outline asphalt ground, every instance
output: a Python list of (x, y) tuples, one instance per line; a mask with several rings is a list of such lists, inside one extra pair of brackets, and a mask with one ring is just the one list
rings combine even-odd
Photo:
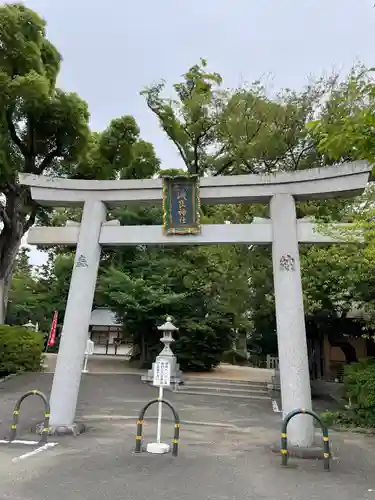
[[(267, 499), (291, 499), (302, 500), (339, 498), (343, 500), (375, 498), (375, 437), (350, 433), (331, 433), (333, 458), (330, 472), (325, 472), (321, 461), (290, 459), (287, 469), (280, 466), (280, 456), (270, 452), (269, 445), (279, 437), (281, 415), (272, 410), (271, 400), (259, 401), (166, 393), (166, 397), (179, 409), (182, 422), (179, 457), (150, 455), (146, 452), (134, 454), (136, 427), (135, 417), (143, 404), (157, 395), (156, 389), (141, 384), (139, 376), (103, 375), (87, 375), (83, 376), (76, 419), (86, 421), (87, 432), (78, 437), (50, 437), (50, 441), (59, 444), (32, 454), (40, 445), (0, 444), (0, 499), (27, 500), (97, 500), (101, 499), (122, 500), (142, 500), (151, 498), (156, 500)], [(26, 374), (9, 380), (0, 385), (0, 437), (6, 437), (14, 403), (26, 390), (37, 389), (49, 394), (52, 378), (49, 374)], [(42, 407), (37, 397), (30, 397), (21, 406), (19, 440), (36, 440), (32, 430), (41, 419)], [(149, 412), (144, 428), (143, 445), (155, 440), (156, 428), (155, 413)], [(172, 442), (173, 426), (166, 411), (167, 420), (163, 422), (162, 435), (164, 442)]]

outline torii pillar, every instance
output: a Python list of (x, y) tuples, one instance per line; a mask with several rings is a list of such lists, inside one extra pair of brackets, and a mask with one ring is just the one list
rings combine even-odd
[(88, 200), (84, 204), (74, 264), (71, 279), (68, 298), (54, 376), (50, 400), (51, 411), (50, 422), (50, 428), (57, 433), (69, 433), (78, 434), (80, 429), (75, 423), (75, 416), (81, 377), (83, 357), (88, 337), (88, 327), (90, 320), (101, 253), (101, 248), (99, 240), (102, 224), (106, 218), (106, 209), (104, 203), (99, 200)]

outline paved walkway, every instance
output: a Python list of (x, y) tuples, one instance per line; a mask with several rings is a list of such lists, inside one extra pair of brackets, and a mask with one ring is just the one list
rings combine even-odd
[(271, 454), (266, 450), (264, 439), (254, 440), (254, 435), (233, 433), (224, 434), (216, 429), (207, 431), (201, 428), (182, 430), (180, 455), (176, 458), (169, 456), (151, 456), (145, 453), (133, 455), (134, 440), (126, 435), (126, 428), (118, 428), (106, 433), (97, 431), (94, 436), (86, 435), (74, 440), (70, 439), (52, 449), (13, 464), (7, 454), (0, 455), (0, 476), (2, 499), (26, 500), (143, 500), (151, 498), (157, 500), (245, 500), (319, 500), (337, 498), (344, 500), (374, 499), (375, 481), (372, 477), (375, 463), (372, 449), (365, 449), (366, 443), (346, 442), (341, 451), (340, 456), (333, 464), (332, 472), (324, 472), (321, 462), (302, 461), (294, 462), (286, 469), (280, 466), (279, 457)]
[[(152, 399), (158, 397), (158, 390), (141, 382), (139, 375), (95, 374), (85, 374), (82, 378), (77, 415), (79, 419), (89, 423), (107, 420), (129, 421), (134, 422), (142, 406)], [(232, 399), (203, 396), (190, 396), (165, 390), (165, 397), (174, 404), (180, 413), (180, 419), (189, 422), (196, 422), (211, 423), (215, 425), (221, 424), (229, 428), (237, 427), (262, 426), (265, 418), (268, 422), (270, 428), (278, 422), (279, 416), (273, 413), (270, 400), (253, 401), (236, 399), (234, 404)], [(0, 385), (0, 438), (7, 435), (14, 404), (17, 399), (25, 392), (29, 390), (37, 389), (49, 396), (53, 375), (48, 373), (38, 374), (34, 373), (15, 377)], [(20, 432), (28, 436), (30, 428), (34, 427), (40, 421), (42, 410), (41, 401), (36, 397), (30, 397), (22, 405), (20, 417)], [(156, 417), (156, 408), (152, 407), (147, 415)], [(169, 411), (165, 416), (170, 419)]]
[[(280, 415), (272, 412), (271, 401), (257, 402), (193, 396), (169, 393), (168, 397), (180, 412), (183, 421), (189, 421), (181, 426), (181, 443), (179, 457), (133, 454), (135, 439), (135, 417), (143, 403), (156, 395), (156, 389), (141, 384), (138, 376), (88, 374), (83, 377), (79, 400), (78, 417), (88, 424), (87, 432), (78, 438), (58, 438), (59, 445), (19, 460), (21, 456), (36, 447), (0, 445), (0, 500), (125, 500), (144, 500), (150, 498), (154, 500), (225, 500), (230, 499), (271, 500), (280, 499), (311, 500), (337, 498), (341, 500), (375, 499), (375, 441), (374, 437), (344, 433), (331, 433), (333, 456), (331, 473), (324, 472), (321, 461), (291, 460), (287, 469), (280, 467), (280, 457), (269, 452), (269, 444), (279, 437)], [(2, 434), (6, 435), (13, 404), (17, 397), (30, 388), (40, 389), (48, 393), (52, 378), (51, 374), (32, 374), (16, 377), (0, 385), (0, 417)], [(32, 437), (27, 430), (41, 418), (37, 398), (29, 398), (21, 409), (21, 437)], [(144, 436), (144, 444), (155, 439), (156, 425), (151, 412), (147, 415)], [(163, 440), (171, 442), (173, 427), (169, 421), (163, 424)]]
[[(270, 382), (273, 374), (273, 370), (259, 368), (245, 367), (226, 364), (220, 364), (214, 371), (206, 373), (189, 373), (188, 376), (207, 378), (253, 381), (266, 382)], [(134, 365), (125, 358), (127, 357), (103, 355), (95, 355), (89, 358), (88, 367), (89, 371), (93, 373), (140, 373), (146, 373), (147, 370), (141, 370), (134, 368)], [(56, 363), (57, 354), (46, 354), (46, 366), (45, 371), (50, 372), (54, 372)]]

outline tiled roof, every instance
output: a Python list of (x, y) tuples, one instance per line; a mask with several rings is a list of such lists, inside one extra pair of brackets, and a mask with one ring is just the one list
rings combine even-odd
[(121, 324), (116, 317), (115, 313), (109, 309), (105, 308), (97, 308), (92, 311), (90, 321), (90, 326), (120, 326)]

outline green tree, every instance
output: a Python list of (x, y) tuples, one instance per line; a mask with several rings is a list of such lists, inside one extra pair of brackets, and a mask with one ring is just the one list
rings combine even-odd
[[(337, 81), (336, 76), (315, 81), (298, 93), (288, 89), (271, 98), (260, 82), (231, 91), (223, 89), (220, 75), (208, 72), (206, 62), (202, 61), (188, 70), (179, 83), (174, 85), (175, 96), (171, 98), (164, 96), (164, 84), (156, 85), (143, 91), (150, 109), (158, 116), (162, 128), (178, 149), (188, 172), (215, 175), (219, 174), (270, 173), (278, 171), (292, 171), (332, 164), (334, 160), (320, 149), (319, 140), (306, 126), (322, 107), (322, 101), (329, 99), (332, 104), (326, 108), (327, 120), (334, 119), (335, 113), (334, 98)], [(347, 296), (346, 305), (354, 300), (354, 282), (359, 288), (360, 280), (351, 281), (352, 273), (342, 277), (344, 264), (349, 265), (351, 254), (332, 246), (330, 250), (322, 248), (301, 248), (304, 278), (306, 310), (310, 317), (320, 313), (324, 307), (343, 307), (342, 298)], [(269, 249), (260, 247), (247, 250), (246, 262), (251, 270), (246, 276), (248, 296), (248, 314), (251, 320), (251, 345), (261, 347), (268, 352), (274, 352), (276, 335), (273, 288), (272, 265)], [(225, 205), (218, 207), (204, 207), (203, 222), (218, 223), (229, 221), (236, 223), (250, 223), (255, 216), (268, 217), (268, 207), (245, 205)], [(351, 215), (355, 202), (344, 200), (300, 202), (297, 207), (298, 217), (310, 216), (326, 222), (341, 220)], [(335, 286), (325, 287), (325, 270), (330, 280), (340, 277)], [(227, 261), (238, 271), (236, 260), (231, 259)], [(358, 265), (353, 261), (352, 269), (358, 269)], [(209, 248), (208, 255), (215, 249)]]
[(317, 142), (319, 151), (330, 161), (366, 160), (374, 164), (375, 154), (375, 141), (374, 137), (375, 115), (375, 86), (372, 76), (373, 69), (367, 70), (362, 66), (355, 66), (347, 78), (341, 81), (337, 80), (324, 104), (320, 109), (317, 119), (311, 121), (306, 125), (313, 139)]
[(138, 127), (133, 117), (126, 116), (113, 120), (105, 131), (91, 134), (88, 127), (89, 112), (86, 104), (74, 93), (67, 93), (56, 87), (56, 80), (60, 69), (61, 57), (57, 50), (46, 37), (46, 24), (35, 12), (20, 4), (7, 4), (0, 7), (0, 251), (0, 324), (4, 321), (8, 292), (12, 274), (14, 259), (18, 251), (23, 234), (39, 219), (46, 225), (52, 213), (31, 201), (30, 190), (18, 183), (18, 173), (42, 174), (78, 178), (98, 179), (137, 178), (150, 177), (159, 169), (159, 163), (152, 145), (140, 139)]
[(316, 82), (299, 93), (289, 90), (284, 90), (272, 98), (268, 96), (265, 87), (259, 82), (255, 82), (253, 85), (238, 89), (231, 93), (227, 92), (226, 100), (217, 128), (217, 140), (220, 145), (215, 155), (211, 170), (216, 174), (261, 174), (287, 170), (292, 171), (322, 165), (322, 158), (315, 146), (315, 142), (307, 132), (305, 126), (306, 121), (312, 116), (328, 82)]
[(40, 313), (43, 319), (39, 320), (46, 330), (49, 328), (54, 311), (58, 312), (60, 322), (63, 319), (69, 290), (70, 281), (74, 260), (74, 253), (70, 251), (65, 253), (55, 255), (51, 254), (47, 262), (42, 267), (39, 272), (38, 277), (39, 292), (43, 300), (39, 308)]
[(117, 311), (125, 326), (125, 333), (132, 338), (142, 361), (146, 359), (147, 350), (152, 361), (159, 348), (159, 334), (156, 328), (169, 313), (178, 321), (179, 333), (175, 346), (175, 350), (183, 369), (208, 370), (218, 364), (224, 351), (229, 348), (237, 330), (246, 328), (247, 286), (245, 275), (239, 272), (239, 265), (231, 266), (235, 255), (238, 262), (244, 261), (240, 249), (227, 247), (224, 252), (219, 247), (194, 249), (184, 248), (158, 248), (147, 247), (135, 249), (129, 259), (124, 258), (122, 262), (117, 261), (116, 268), (107, 268), (100, 277), (98, 285), (98, 293), (103, 303)]
[(29, 262), (29, 249), (22, 248), (16, 258), (15, 266), (11, 286), (9, 292), (9, 304), (7, 312), (7, 323), (15, 325), (22, 325), (28, 322), (29, 318), (34, 324), (37, 323), (42, 331), (48, 331), (51, 323), (51, 319), (54, 311), (58, 311), (60, 320), (64, 315), (74, 257), (72, 252), (66, 254), (50, 255), (48, 261), (39, 269), (33, 269)]
[(331, 87), (331, 79), (317, 81), (299, 93), (287, 89), (270, 99), (265, 88), (260, 82), (231, 91), (222, 88), (222, 78), (218, 73), (208, 72), (206, 61), (202, 59), (200, 63), (193, 66), (183, 75), (182, 81), (173, 85), (175, 93), (174, 97), (164, 97), (165, 86), (164, 82), (146, 88), (142, 92), (150, 109), (158, 117), (161, 127), (169, 138), (175, 145), (189, 173), (202, 175), (209, 172), (214, 175), (223, 174), (258, 173), (271, 173), (278, 170), (294, 170), (323, 165), (325, 160), (316, 147), (316, 142), (306, 129), (306, 122), (311, 120), (323, 97)]
[(45, 23), (36, 13), (21, 4), (7, 4), (0, 7), (0, 190), (2, 197), (0, 208), (0, 216), (2, 224), (0, 235), (0, 324), (4, 321), (8, 290), (12, 273), (14, 258), (18, 251), (23, 234), (32, 226), (36, 219), (43, 212), (31, 201), (29, 189), (19, 185), (17, 177), (19, 172), (38, 174), (51, 172), (58, 161), (77, 158), (86, 145), (88, 136), (88, 107), (75, 93), (66, 93), (55, 87), (61, 61), (61, 57), (57, 50), (46, 38)]
[[(362, 66), (355, 66), (345, 80), (337, 80), (324, 104), (319, 111), (317, 119), (311, 121), (306, 125), (309, 132), (316, 142), (321, 153), (330, 161), (365, 160), (373, 165), (375, 157), (374, 119), (375, 101), (375, 87), (372, 76), (373, 68), (367, 69)], [(350, 226), (346, 226), (341, 230), (340, 237), (353, 245), (355, 249), (348, 258), (344, 253), (344, 268), (346, 263), (346, 272), (343, 272), (354, 285), (356, 293), (354, 300), (359, 303), (358, 307), (367, 313), (367, 317), (374, 325), (375, 311), (373, 297), (374, 288), (372, 276), (374, 271), (373, 265), (375, 254), (375, 235), (374, 224), (375, 216), (374, 189), (371, 184), (362, 196), (345, 204), (347, 209), (344, 215), (344, 222), (351, 222)], [(336, 264), (342, 260), (343, 248), (334, 251), (339, 255), (327, 255), (327, 263)], [(348, 292), (354, 288), (348, 284)], [(334, 231), (334, 227), (329, 229), (330, 233)], [(362, 245), (359, 239), (363, 239)]]
[(33, 272), (32, 267), (29, 262), (29, 250), (23, 247), (15, 259), (15, 267), (11, 287), (9, 293), (9, 306), (7, 312), (7, 323), (21, 326), (27, 323), (29, 319), (34, 323), (41, 320), (40, 310), (42, 297), (39, 291), (38, 282), (37, 278)]
[(301, 262), (306, 314), (312, 315), (318, 312), (325, 312), (326, 314), (345, 315), (352, 309), (354, 305), (362, 306), (364, 302), (363, 288), (363, 282), (369, 270), (362, 249), (353, 244), (343, 245), (333, 245), (324, 247), (312, 246), (302, 248), (301, 255)]
[(201, 59), (200, 63), (191, 67), (183, 77), (183, 82), (173, 85), (177, 98), (173, 99), (162, 96), (165, 86), (164, 82), (148, 87), (140, 93), (145, 96), (148, 107), (158, 117), (160, 125), (170, 139), (175, 145), (189, 173), (202, 175), (207, 169), (210, 154), (208, 150), (215, 141), (215, 129), (221, 113), (221, 103), (219, 88), (222, 80), (220, 75), (216, 73), (209, 73), (206, 68), (207, 64), (205, 60)]
[(153, 145), (140, 139), (140, 130), (133, 116), (126, 115), (112, 120), (106, 129), (101, 132), (94, 132), (90, 133), (87, 147), (84, 154), (79, 157), (74, 161), (61, 162), (54, 174), (76, 178), (96, 179), (101, 180), (108, 179), (147, 178), (151, 177), (159, 170), (160, 162), (156, 156)]

